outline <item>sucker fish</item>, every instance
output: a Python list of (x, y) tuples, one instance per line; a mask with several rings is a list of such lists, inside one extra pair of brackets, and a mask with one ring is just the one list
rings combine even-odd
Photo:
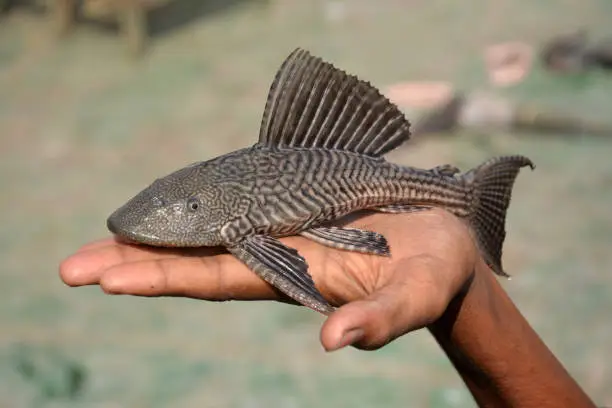
[(113, 213), (107, 220), (108, 229), (117, 236), (133, 243), (164, 247), (199, 247), (222, 246), (263, 279), (296, 302), (324, 314), (331, 314), (335, 309), (316, 288), (305, 260), (296, 250), (281, 243), (279, 237), (298, 235), (333, 248), (383, 256), (391, 256), (385, 237), (377, 232), (328, 225), (347, 214), (366, 209), (388, 213), (424, 211), (437, 206), (467, 221), (483, 258), (496, 274), (506, 277), (501, 261), (505, 230), (505, 220), (515, 179), (521, 168), (534, 165), (527, 157), (516, 155), (493, 158), (462, 174), (458, 168), (447, 164), (428, 169), (413, 168), (387, 162), (382, 156), (410, 139), (410, 123), (395, 105), (369, 83), (345, 72), (298, 47), (283, 62), (272, 82), (263, 114), (258, 141), (252, 146), (209, 160), (192, 164), (155, 181)]

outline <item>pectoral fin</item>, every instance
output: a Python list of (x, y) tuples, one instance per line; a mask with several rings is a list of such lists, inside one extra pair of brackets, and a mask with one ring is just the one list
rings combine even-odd
[(335, 310), (325, 299), (317, 289), (308, 271), (308, 266), (304, 259), (295, 249), (287, 247), (275, 238), (261, 235), (255, 235), (246, 238), (237, 245), (228, 249), (231, 253), (244, 263), (260, 277), (294, 300), (303, 305), (324, 314), (329, 314)]
[(422, 211), (431, 209), (432, 207), (428, 206), (408, 204), (394, 204), (375, 208), (373, 210), (385, 213), (402, 213)]
[(301, 232), (300, 235), (319, 243), (333, 248), (371, 254), (387, 256), (390, 254), (389, 246), (384, 236), (375, 232), (368, 231), (350, 228), (330, 227), (317, 227)]

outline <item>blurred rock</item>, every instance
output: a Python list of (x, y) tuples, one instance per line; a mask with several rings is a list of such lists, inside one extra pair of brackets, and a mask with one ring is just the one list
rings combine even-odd
[(545, 67), (551, 71), (565, 73), (571, 73), (582, 72), (589, 64), (587, 52), (587, 33), (583, 29), (572, 33), (561, 35), (550, 40), (542, 49), (541, 54), (541, 58)]
[(587, 31), (582, 29), (575, 32), (567, 34), (563, 34), (553, 38), (542, 47), (541, 58), (544, 65), (549, 71), (565, 74), (581, 73), (587, 70), (597, 68), (612, 69), (612, 38), (607, 38), (599, 41), (593, 45), (589, 44)]

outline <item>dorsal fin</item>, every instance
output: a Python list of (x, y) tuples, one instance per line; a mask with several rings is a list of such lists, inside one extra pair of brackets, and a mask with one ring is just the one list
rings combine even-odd
[(410, 138), (410, 124), (398, 108), (369, 83), (350, 75), (317, 57), (312, 56), (308, 51), (298, 48), (284, 61), (277, 73), (271, 86), (262, 120), (259, 139), (259, 144), (270, 146), (313, 147), (343, 150), (374, 156), (380, 156), (399, 146)]

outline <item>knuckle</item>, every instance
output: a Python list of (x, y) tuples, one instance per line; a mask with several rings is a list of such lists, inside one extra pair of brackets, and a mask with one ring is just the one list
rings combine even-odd
[(399, 319), (395, 311), (378, 302), (372, 302), (374, 306), (370, 312), (364, 328), (364, 337), (357, 345), (360, 349), (367, 350), (375, 350), (384, 346), (399, 336), (396, 329), (397, 323)]

